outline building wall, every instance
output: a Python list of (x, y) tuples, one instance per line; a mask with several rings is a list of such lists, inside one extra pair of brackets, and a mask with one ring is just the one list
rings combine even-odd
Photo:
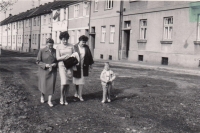
[(18, 23), (15, 22), (11, 23), (12, 28), (12, 32), (10, 33), (12, 33), (11, 37), (12, 41), (11, 44), (12, 42), (12, 50), (17, 50), (17, 24)]
[(8, 37), (7, 48), (7, 49), (12, 50), (12, 26), (10, 22), (9, 24), (7, 24), (8, 29), (7, 27), (8, 36), (6, 37)]
[(8, 38), (7, 25), (3, 25), (2, 28), (2, 47), (6, 49), (7, 49), (7, 45), (8, 39), (7, 41)]
[[(81, 35), (85, 35), (89, 37), (89, 18), (90, 4), (89, 2), (85, 3), (84, 2), (80, 2), (76, 4), (74, 4), (69, 6), (69, 25), (68, 29), (70, 37), (69, 42), (70, 43), (74, 44), (78, 43), (78, 39)], [(75, 6), (76, 6), (79, 5), (79, 10), (78, 15), (76, 18), (74, 15)], [(82, 8), (85, 8), (86, 12), (86, 14), (83, 14), (83, 10), (85, 10)]]
[[(143, 62), (157, 64), (161, 64), (163, 56), (168, 58), (168, 65), (173, 65), (189, 67), (198, 67), (200, 58), (199, 46), (194, 44), (194, 41), (196, 41), (197, 34), (197, 23), (191, 22), (190, 21), (189, 5), (188, 2), (158, 2), (154, 2), (134, 2), (130, 4), (126, 1), (125, 4), (126, 12), (124, 16), (123, 21), (131, 21), (131, 28), (129, 53), (128, 60), (136, 62), (138, 61), (138, 55), (143, 55)], [(173, 15), (173, 28), (172, 35), (171, 44), (166, 44), (160, 42), (167, 40), (163, 39), (164, 25), (164, 17), (168, 17)], [(139, 43), (138, 40), (140, 40), (140, 25), (139, 23), (141, 19), (147, 19), (147, 34), (146, 43)], [(123, 43), (121, 48), (125, 48), (125, 44)], [(144, 13), (141, 12), (140, 8), (142, 8)], [(136, 9), (134, 13), (132, 9)], [(124, 36), (122, 36), (122, 37), (124, 41)], [(179, 7), (176, 5), (180, 4)], [(165, 9), (159, 8), (164, 7)]]
[(24, 30), (23, 26), (24, 28), (23, 19), (22, 21), (18, 21), (17, 24), (18, 25), (17, 28), (17, 34), (18, 32), (17, 37), (17, 50), (19, 51), (23, 51), (24, 38), (23, 40), (24, 36), (23, 37)]
[(30, 29), (32, 29), (31, 34), (32, 39), (31, 40), (31, 51), (37, 51), (39, 49), (40, 41), (39, 43), (40, 39), (40, 24), (41, 26), (40, 21), (40, 16), (38, 17), (31, 18), (32, 23), (31, 24), (32, 28)]
[(30, 19), (25, 19), (24, 21), (23, 19), (24, 27), (24, 40), (23, 51), (26, 52), (30, 52), (31, 46), (31, 26)]
[(1, 44), (0, 48), (2, 45), (2, 34), (3, 26), (0, 26), (0, 46)]
[[(52, 39), (54, 40), (54, 44), (55, 48), (59, 43), (60, 45), (60, 40), (59, 38), (60, 32), (67, 31), (68, 21), (68, 8), (60, 8), (60, 21), (58, 18), (54, 20), (53, 18), (52, 21)], [(54, 16), (57, 10), (53, 10), (53, 16)], [(65, 9), (66, 13), (65, 15), (64, 11)]]
[[(91, 12), (90, 29), (90, 33), (94, 32), (92, 30), (93, 26), (95, 29), (95, 44), (93, 44), (93, 42), (91, 40), (92, 37), (90, 35), (90, 47), (92, 52), (95, 59), (100, 59), (101, 57), (101, 55), (103, 55), (103, 59), (109, 59), (109, 56), (112, 56), (112, 60), (117, 60), (118, 58), (118, 54), (119, 36), (119, 13), (115, 12), (120, 10), (120, 1), (114, 1), (112, 9), (108, 10), (105, 9), (105, 1), (99, 1), (98, 7), (98, 11), (95, 11), (94, 8), (94, 1), (92, 1), (91, 6)], [(113, 25), (115, 26), (114, 42), (112, 43), (110, 43), (110, 26)], [(106, 35), (105, 42), (101, 42), (101, 28), (102, 26), (106, 26)]]

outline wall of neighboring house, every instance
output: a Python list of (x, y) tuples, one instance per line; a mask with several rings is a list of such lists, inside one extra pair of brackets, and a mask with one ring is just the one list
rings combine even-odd
[[(200, 49), (199, 45), (195, 45), (193, 41), (196, 41), (197, 35), (197, 22), (190, 22), (189, 2), (155, 2), (149, 1), (151, 2), (132, 2), (134, 3), (125, 2), (124, 8), (126, 8), (126, 12), (124, 12), (123, 23), (124, 29), (126, 29), (126, 22), (130, 20), (130, 34), (129, 47), (127, 59), (130, 61), (138, 62), (136, 61), (142, 61), (147, 63), (162, 64), (175, 65), (189, 67), (198, 67), (200, 58)], [(126, 37), (126, 31), (128, 30), (123, 30), (122, 38), (123, 38), (122, 48), (124, 52), (121, 57), (125, 59), (127, 47), (128, 47)], [(141, 38), (141, 34), (145, 34), (142, 31), (142, 20), (147, 20), (146, 31), (145, 39)], [(167, 22), (166, 18), (173, 18), (169, 20)], [(144, 58), (141, 60), (141, 56)], [(170, 20), (170, 25), (168, 23)], [(170, 29), (171, 30), (166, 30), (166, 29)], [(169, 26), (168, 28), (165, 26)], [(168, 35), (168, 37), (165, 36)]]
[(5, 48), (6, 50), (7, 46), (7, 25), (2, 25), (2, 48)]
[(38, 50), (39, 49), (40, 41), (39, 43), (40, 39), (40, 17), (36, 16), (38, 17), (35, 17), (31, 18), (32, 24), (31, 23), (32, 28), (30, 29), (32, 29), (31, 34), (32, 39), (31, 40), (31, 51), (33, 51), (33, 52)]
[(31, 40), (32, 42), (31, 38), (32, 40), (31, 35), (31, 19), (27, 19), (23, 20), (24, 22), (24, 40), (23, 51), (26, 52), (30, 52), (31, 46)]
[(19, 51), (23, 51), (23, 47), (24, 41), (23, 36), (24, 38), (23, 33), (24, 33), (23, 29), (24, 23), (23, 25), (23, 20), (21, 21), (17, 21), (17, 26), (18, 24), (17, 29), (17, 34), (18, 32), (17, 37), (17, 50)]
[(119, 13), (115, 12), (118, 11), (120, 11), (120, 1), (113, 1), (113, 6), (111, 9), (107, 9), (106, 5), (106, 1), (99, 1), (98, 3), (98, 7), (99, 8), (95, 9), (95, 1), (92, 1), (91, 6), (91, 12), (90, 29), (90, 33), (95, 32), (95, 34), (96, 35), (90, 35), (90, 47), (92, 52), (95, 59), (103, 59), (118, 60), (118, 56), (119, 36)]
[(11, 31), (12, 35), (11, 34), (12, 41), (12, 50), (17, 50), (17, 24), (18, 23), (15, 22), (11, 23), (12, 29), (12, 33)]
[(46, 14), (41, 16), (41, 34), (40, 45), (41, 43), (40, 48), (44, 48), (46, 45), (46, 39), (48, 38), (52, 38), (52, 31), (51, 33), (52, 27), (52, 13), (48, 14)]
[(56, 19), (52, 19), (52, 38), (54, 41), (54, 47), (55, 47), (60, 44), (60, 40), (59, 38), (60, 32), (67, 31), (68, 21), (68, 8), (62, 8), (54, 10), (53, 11), (53, 18), (57, 11), (59, 13), (58, 17)]
[(85, 35), (89, 37), (89, 19), (90, 3), (88, 2), (80, 2), (69, 6), (69, 25), (68, 29), (70, 36), (69, 42), (72, 44), (74, 44), (78, 43), (78, 39), (81, 35)]

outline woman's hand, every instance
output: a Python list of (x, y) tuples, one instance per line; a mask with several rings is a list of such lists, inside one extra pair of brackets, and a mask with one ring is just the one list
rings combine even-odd
[(54, 63), (50, 65), (53, 67), (56, 67), (56, 63)]
[(64, 60), (67, 60), (70, 56), (68, 54), (64, 56)]
[(45, 66), (46, 68), (50, 68), (50, 64), (46, 64)]

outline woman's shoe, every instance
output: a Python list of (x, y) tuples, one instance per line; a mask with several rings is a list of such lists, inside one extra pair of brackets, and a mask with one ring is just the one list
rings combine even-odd
[(50, 107), (54, 107), (53, 106), (52, 102), (49, 102), (48, 100), (48, 104)]
[(68, 105), (68, 102), (66, 100), (64, 104), (67, 105)]
[(78, 98), (79, 97), (78, 94), (74, 94), (74, 97)]
[(80, 101), (84, 101), (84, 100), (81, 96), (80, 99), (79, 97)]
[(44, 101), (44, 97), (41, 97), (41, 103), (42, 103), (46, 102)]
[(106, 100), (109, 102), (111, 102), (111, 100), (109, 99)]

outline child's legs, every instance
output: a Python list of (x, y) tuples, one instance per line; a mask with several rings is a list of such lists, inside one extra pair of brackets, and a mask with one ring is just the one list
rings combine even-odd
[(79, 85), (75, 85), (75, 95), (78, 95), (79, 89)]
[(109, 82), (107, 89), (107, 98), (110, 99), (110, 92), (112, 88), (112, 86)]
[(101, 100), (106, 101), (107, 95), (107, 86), (106, 85), (102, 85), (103, 91), (103, 99)]

